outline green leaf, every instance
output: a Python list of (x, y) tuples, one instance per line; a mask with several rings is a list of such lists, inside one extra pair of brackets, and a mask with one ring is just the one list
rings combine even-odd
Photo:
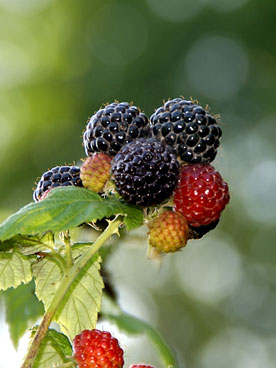
[(154, 328), (147, 323), (137, 318), (125, 313), (121, 313), (116, 315), (108, 314), (104, 314), (104, 317), (113, 322), (117, 325), (119, 329), (120, 329), (128, 334), (134, 335), (141, 334), (146, 334), (155, 346), (157, 349), (166, 367), (177, 368), (178, 366), (176, 360), (175, 360), (171, 350), (162, 337)]
[[(76, 335), (85, 329), (92, 329), (96, 327), (99, 312), (101, 308), (102, 294), (102, 290), (104, 286), (100, 272), (99, 273), (101, 259), (99, 255), (95, 254), (85, 267), (80, 272), (67, 293), (62, 304), (56, 314), (55, 319), (59, 324), (62, 331), (72, 339)], [(73, 256), (78, 257), (88, 249), (83, 248), (81, 249), (77, 249), (73, 251)]]
[[(39, 236), (17, 235), (9, 239), (2, 242), (0, 242), (0, 251), (6, 251), (6, 252), (12, 249), (16, 250), (20, 253), (25, 255), (29, 255), (34, 254), (41, 251), (49, 249), (48, 245), (51, 240), (51, 237), (53, 237), (53, 234), (46, 233), (43, 237)], [(49, 243), (47, 244), (44, 243)]]
[(55, 244), (54, 241), (54, 234), (51, 232), (47, 232), (40, 236), (18, 235), (15, 238), (17, 242), (19, 252), (25, 255), (31, 255), (40, 252), (47, 251), (49, 250), (49, 246), (53, 246), (53, 248)]
[[(101, 276), (99, 272), (101, 257), (96, 254), (80, 272), (78, 276), (69, 289), (54, 318), (56, 322), (60, 325), (62, 331), (72, 338), (86, 328), (93, 329), (96, 325), (98, 312), (100, 311), (101, 304), (102, 290), (104, 286)], [(60, 264), (54, 259), (46, 257), (40, 261), (36, 263), (32, 266), (36, 284), (36, 295), (44, 304), (46, 311), (49, 306), (56, 292), (63, 274)], [(72, 248), (73, 257), (76, 258), (81, 256), (91, 247)]]
[(11, 287), (15, 288), (22, 283), (26, 284), (31, 281), (32, 277), (31, 269), (30, 264), (28, 258), (22, 255), (17, 252), (7, 253), (0, 252), (0, 290), (6, 290)]
[(144, 221), (143, 213), (140, 209), (126, 205), (125, 206), (126, 208), (125, 213), (127, 213), (127, 214), (124, 218), (124, 222), (127, 230), (129, 231), (141, 226), (142, 224), (143, 226), (143, 219)]
[(0, 242), (11, 238), (18, 234), (25, 235), (33, 235), (50, 230), (54, 232), (63, 231), (79, 225), (83, 223), (110, 217), (119, 214), (126, 216), (126, 227), (129, 230), (141, 225), (143, 221), (143, 215), (141, 209), (135, 206), (128, 205), (117, 198), (103, 198), (91, 191), (85, 189), (71, 186), (73, 187), (61, 187), (53, 189), (43, 201), (27, 205), (4, 221), (0, 226)]
[(59, 263), (55, 258), (46, 257), (39, 260), (32, 265), (32, 269), (35, 280), (36, 289), (35, 292), (38, 299), (42, 301), (46, 310), (47, 310), (54, 296), (59, 285), (59, 281), (61, 280), (63, 273), (62, 267)]
[(47, 333), (40, 346), (37, 356), (33, 365), (33, 368), (53, 368), (65, 363), (70, 362), (70, 359), (66, 358), (72, 355), (72, 347), (67, 337), (63, 334), (52, 329), (48, 329)]
[(11, 288), (4, 292), (3, 294), (6, 312), (6, 321), (9, 326), (10, 335), (14, 345), (17, 348), (19, 340), (28, 328), (36, 321), (38, 317), (43, 316), (44, 310), (42, 303), (38, 301), (34, 293), (35, 286), (33, 281), (25, 285), (21, 285), (15, 289)]
[(0, 240), (0, 252), (4, 251), (2, 252), (8, 251), (13, 248), (17, 245), (15, 240), (14, 239), (14, 238), (10, 239), (9, 239), (2, 242)]

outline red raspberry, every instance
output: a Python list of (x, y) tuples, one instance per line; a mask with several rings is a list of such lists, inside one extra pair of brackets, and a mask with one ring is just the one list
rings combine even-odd
[(103, 190), (106, 183), (109, 180), (110, 176), (111, 165), (112, 157), (109, 156), (103, 153), (94, 153), (91, 157), (87, 157), (82, 166), (81, 167), (80, 176), (82, 183), (84, 187), (97, 193), (101, 192)]
[(165, 211), (160, 215), (153, 220), (149, 225), (150, 232), (149, 233), (149, 244), (153, 247), (157, 248), (161, 252), (174, 252), (185, 246), (187, 242), (188, 236), (189, 231), (187, 222), (185, 218), (182, 214), (175, 212), (169, 211)]
[(198, 227), (203, 225), (207, 225), (214, 221), (218, 220), (222, 211), (229, 201), (230, 197), (227, 183), (224, 182), (219, 172), (215, 171), (214, 167), (208, 164), (197, 164), (193, 165), (186, 165), (181, 169), (179, 181), (174, 193), (174, 200), (175, 210), (180, 212), (184, 215), (191, 226)]
[(93, 330), (85, 330), (75, 337), (73, 341), (74, 353), (74, 358), (79, 367), (80, 368), (122, 368), (124, 363), (123, 355), (123, 351), (120, 347), (117, 339), (111, 336), (110, 332), (100, 331), (95, 329)]
[(128, 368), (155, 368), (153, 366), (141, 364), (134, 364), (136, 365), (132, 365)]

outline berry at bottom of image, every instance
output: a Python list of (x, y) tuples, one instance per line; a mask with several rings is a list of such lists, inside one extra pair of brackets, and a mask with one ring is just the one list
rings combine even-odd
[(119, 344), (117, 339), (111, 336), (112, 335), (108, 332), (95, 329), (93, 330), (85, 330), (75, 337), (73, 341), (74, 355), (74, 359), (78, 365), (79, 368), (122, 368), (124, 364), (123, 351)]
[(221, 213), (229, 201), (230, 199), (229, 191), (227, 183), (222, 178), (220, 174), (216, 171), (214, 167), (208, 164), (197, 164), (193, 165), (186, 165), (182, 167), (177, 187), (174, 193), (174, 206), (175, 210), (183, 214), (187, 220), (188, 224), (195, 227), (204, 226), (209, 224), (219, 219)]
[(97, 193), (102, 191), (106, 183), (110, 177), (111, 161), (113, 158), (103, 153), (94, 153), (90, 158), (90, 156), (86, 158), (81, 167), (80, 177), (82, 181), (84, 187)]
[(35, 202), (45, 199), (46, 195), (51, 189), (62, 186), (72, 186), (83, 187), (82, 182), (80, 176), (80, 168), (77, 166), (57, 166), (49, 170), (44, 173), (38, 183), (36, 188), (33, 193), (33, 198)]
[(166, 200), (172, 195), (173, 191), (176, 186), (179, 174), (179, 163), (176, 156), (173, 151), (172, 147), (164, 144), (155, 139), (138, 139), (126, 145), (122, 149), (114, 158), (112, 164), (112, 169), (113, 177), (118, 193), (129, 203), (147, 207), (148, 206), (159, 204)]
[(170, 252), (174, 252), (185, 246), (187, 242), (189, 230), (187, 222), (185, 218), (182, 214), (176, 212), (168, 211), (164, 212), (149, 223), (149, 245), (156, 248), (161, 252), (169, 253)]

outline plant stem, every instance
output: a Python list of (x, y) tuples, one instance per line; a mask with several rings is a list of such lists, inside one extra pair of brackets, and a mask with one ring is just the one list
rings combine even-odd
[(60, 282), (60, 285), (56, 292), (52, 301), (48, 309), (44, 315), (43, 319), (34, 337), (24, 361), (21, 368), (31, 368), (35, 360), (40, 345), (47, 332), (49, 326), (52, 321), (55, 314), (66, 293), (81, 270), (106, 241), (110, 238), (112, 234), (119, 234), (119, 228), (122, 223), (121, 219), (116, 218), (113, 222), (110, 222), (109, 226), (105, 230), (98, 238), (94, 243), (87, 253), (82, 256), (79, 260), (68, 269), (67, 269)]
[(64, 242), (65, 246), (66, 262), (66, 266), (68, 270), (71, 266), (72, 268), (73, 262), (72, 254), (71, 243), (70, 238), (69, 231), (65, 231), (67, 232), (64, 232)]

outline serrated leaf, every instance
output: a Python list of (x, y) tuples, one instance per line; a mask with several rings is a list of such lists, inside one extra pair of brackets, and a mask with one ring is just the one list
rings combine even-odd
[(43, 201), (29, 204), (11, 216), (0, 225), (0, 241), (7, 240), (18, 234), (25, 235), (33, 235), (50, 230), (54, 232), (66, 230), (84, 223), (110, 217), (117, 214), (126, 215), (126, 227), (129, 230), (141, 225), (143, 221), (143, 215), (141, 209), (135, 206), (128, 205), (117, 198), (103, 198), (88, 189), (73, 187), (60, 187), (53, 189)]
[(148, 337), (156, 347), (158, 351), (166, 366), (173, 368), (177, 368), (178, 366), (176, 361), (171, 350), (162, 337), (152, 326), (145, 322), (137, 318), (125, 313), (121, 313), (116, 315), (108, 314), (104, 314), (104, 317), (113, 322), (117, 325), (119, 329), (129, 334), (133, 335), (142, 334), (146, 334)]
[[(100, 272), (99, 273), (101, 259), (99, 255), (95, 254), (85, 267), (80, 272), (78, 276), (67, 293), (62, 304), (59, 309), (55, 317), (55, 319), (60, 325), (62, 331), (68, 335), (71, 339), (85, 329), (92, 329), (96, 327), (98, 313), (101, 308), (102, 294), (102, 290), (104, 286)], [(88, 249), (83, 248), (81, 249), (76, 249), (73, 253), (74, 257), (78, 256)]]
[(35, 280), (36, 289), (35, 292), (38, 299), (42, 301), (46, 310), (47, 310), (55, 294), (63, 274), (63, 270), (58, 262), (55, 258), (46, 257), (39, 260), (32, 265), (32, 269)]
[(67, 357), (72, 355), (72, 347), (67, 337), (63, 334), (52, 329), (49, 329), (39, 348), (37, 356), (33, 365), (33, 368), (53, 368), (65, 363), (69, 362), (71, 361)]
[(28, 284), (19, 286), (15, 289), (11, 288), (5, 291), (3, 294), (6, 312), (6, 321), (9, 326), (10, 335), (14, 345), (17, 348), (19, 340), (28, 328), (30, 328), (32, 323), (36, 321), (38, 317), (43, 316), (44, 310), (42, 303), (38, 301), (34, 293), (35, 286), (33, 281)]
[[(101, 304), (102, 290), (104, 286), (101, 276), (99, 272), (101, 257), (96, 254), (80, 272), (78, 276), (69, 289), (54, 318), (64, 332), (72, 338), (81, 331), (86, 328), (92, 329), (96, 327), (97, 317)], [(57, 260), (45, 258), (32, 266), (36, 284), (36, 295), (43, 303), (47, 310), (56, 292), (62, 276), (62, 270)], [(84, 247), (80, 248), (72, 249), (74, 258), (79, 257), (87, 251), (90, 247)]]
[(31, 281), (32, 277), (31, 269), (29, 259), (15, 251), (11, 253), (6, 253), (0, 252), (0, 290), (6, 290), (11, 287), (15, 288), (22, 283), (26, 284)]

